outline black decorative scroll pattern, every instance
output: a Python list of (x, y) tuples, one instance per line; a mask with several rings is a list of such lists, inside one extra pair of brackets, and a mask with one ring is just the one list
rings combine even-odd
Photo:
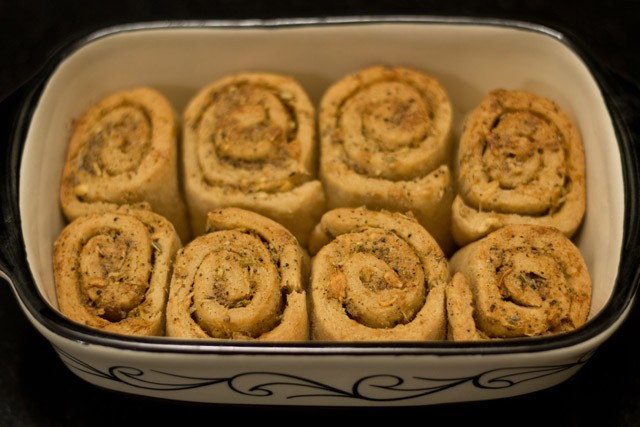
[(236, 374), (228, 377), (208, 378), (187, 376), (154, 370), (149, 370), (128, 366), (113, 366), (105, 370), (98, 369), (63, 350), (56, 348), (63, 361), (70, 369), (144, 390), (165, 391), (174, 391), (222, 385), (241, 395), (257, 397), (277, 396), (277, 389), (283, 386), (287, 391), (286, 399), (329, 397), (342, 398), (374, 402), (387, 402), (402, 401), (430, 395), (457, 387), (469, 383), (480, 389), (503, 389), (541, 378), (554, 375), (585, 364), (594, 352), (589, 352), (574, 362), (565, 364), (502, 368), (489, 370), (472, 376), (448, 378), (431, 378), (416, 376), (406, 378), (393, 374), (379, 374), (367, 376), (355, 381), (351, 389), (341, 389), (324, 383), (294, 375), (276, 372), (255, 371)]

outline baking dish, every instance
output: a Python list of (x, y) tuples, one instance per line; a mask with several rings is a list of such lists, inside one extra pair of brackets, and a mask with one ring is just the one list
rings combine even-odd
[[(162, 22), (121, 25), (94, 32), (65, 47), (35, 76), (0, 103), (0, 127), (3, 139), (1, 276), (9, 282), (26, 317), (51, 344), (69, 370), (91, 384), (123, 393), (189, 402), (262, 405), (392, 406), (421, 405), (503, 398), (545, 389), (572, 377), (625, 320), (635, 301), (639, 278), (638, 183), (637, 120), (638, 88), (606, 68), (566, 34), (540, 25), (515, 21), (417, 16), (254, 21)], [(243, 70), (273, 71), (296, 76), (316, 104), (328, 84), (353, 70), (377, 63), (401, 64), (426, 70), (440, 80), (451, 96), (457, 133), (465, 116), (488, 90), (498, 87), (519, 87), (553, 97), (577, 122), (584, 140), (587, 164), (587, 216), (575, 240), (584, 256), (593, 279), (593, 301), (587, 325), (564, 335), (487, 342), (366, 343), (262, 343), (243, 341), (193, 341), (163, 338), (144, 338), (112, 335), (75, 324), (57, 312), (51, 261), (52, 244), (64, 224), (58, 201), (58, 188), (67, 140), (74, 119), (96, 99), (119, 88), (146, 84), (163, 91), (180, 111), (199, 88), (218, 77)]]

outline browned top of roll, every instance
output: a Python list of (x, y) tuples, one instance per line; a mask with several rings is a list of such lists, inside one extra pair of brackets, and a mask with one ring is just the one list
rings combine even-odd
[(200, 179), (208, 185), (232, 188), (247, 192), (265, 191), (270, 192), (287, 191), (313, 178), (316, 156), (315, 110), (302, 86), (291, 77), (272, 73), (255, 73), (245, 72), (224, 77), (203, 87), (190, 101), (184, 113), (186, 170), (188, 179)]
[(314, 231), (311, 241), (312, 251), (317, 252), (313, 259), (310, 289), (312, 339), (336, 341), (414, 340), (418, 341), (443, 339), (445, 333), (444, 288), (449, 279), (446, 259), (442, 251), (430, 234), (412, 217), (396, 212), (370, 210), (361, 208), (337, 208), (326, 213)]
[(567, 185), (584, 181), (584, 159), (582, 143), (577, 128), (565, 112), (551, 100), (526, 91), (497, 89), (491, 92), (469, 116), (461, 140), (459, 152), (461, 193), (474, 203), (488, 209), (535, 214), (545, 213), (559, 206)]
[(251, 339), (275, 341), (308, 340), (308, 323), (305, 291), (309, 266), (305, 254), (291, 233), (278, 223), (254, 212), (238, 208), (223, 208), (209, 213), (206, 233), (189, 242), (177, 255), (171, 284), (167, 309), (167, 334), (172, 337), (218, 339)]
[(138, 87), (115, 92), (101, 99), (90, 107), (76, 122), (68, 144), (68, 150), (60, 186), (60, 198), (61, 206), (67, 220), (72, 220), (82, 215), (113, 210), (122, 205), (146, 202), (152, 209), (172, 222), (182, 240), (188, 240), (191, 234), (187, 213), (179, 183), (178, 170), (178, 133), (179, 123), (173, 106), (163, 94), (149, 87)]
[(62, 187), (62, 199), (63, 209), (73, 197), (88, 202), (108, 202), (121, 204), (144, 201), (132, 199), (131, 195), (138, 194), (137, 187), (146, 183), (161, 171), (164, 164), (171, 161), (175, 156), (178, 125), (173, 107), (165, 97), (156, 90), (145, 87), (141, 87), (116, 92), (102, 99), (90, 107), (77, 122), (69, 142)]
[(376, 65), (348, 75), (334, 83), (325, 93), (321, 101), (319, 120), (325, 169), (331, 167), (332, 162), (342, 163), (356, 173), (371, 177), (393, 180), (409, 180), (426, 175), (448, 161), (452, 118), (452, 108), (447, 92), (436, 79), (422, 72), (408, 68)]
[(460, 224), (457, 239), (461, 245), (473, 240), (486, 228), (490, 231), (500, 225), (524, 222), (555, 226), (571, 238), (584, 217), (586, 193), (584, 148), (578, 129), (566, 112), (550, 99), (527, 91), (498, 89), (490, 92), (468, 116), (460, 140), (457, 159), (458, 193), (466, 208), (459, 208), (460, 199), (454, 205), (454, 223)]
[(124, 206), (114, 211), (82, 216), (67, 225), (55, 240), (53, 262), (57, 297), (60, 311), (71, 319), (89, 326), (111, 332), (134, 335), (164, 335), (166, 299), (174, 256), (182, 245), (174, 228), (165, 218), (147, 209)]
[(590, 308), (592, 288), (590, 275), (580, 250), (573, 242), (557, 229), (552, 227), (522, 224), (505, 226), (462, 248), (451, 257), (449, 263), (452, 274), (462, 273), (468, 283), (473, 302), (473, 317), (482, 335), (492, 338), (501, 338), (543, 335), (573, 330), (586, 322)]

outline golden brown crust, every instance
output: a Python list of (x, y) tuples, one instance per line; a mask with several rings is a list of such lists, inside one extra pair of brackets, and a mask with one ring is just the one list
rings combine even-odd
[(184, 113), (184, 137), (185, 187), (194, 231), (197, 236), (204, 231), (208, 211), (216, 208), (232, 206), (253, 210), (284, 225), (305, 245), (308, 234), (326, 208), (321, 182), (316, 179), (317, 139), (315, 124), (315, 110), (304, 90), (296, 81), (287, 76), (264, 73), (241, 73), (220, 79), (201, 89), (191, 100)]
[(61, 205), (66, 218), (70, 221), (88, 213), (97, 213), (113, 210), (122, 205), (147, 202), (153, 210), (171, 221), (183, 241), (191, 239), (191, 231), (179, 183), (177, 138), (179, 126), (174, 108), (162, 94), (151, 88), (140, 87), (112, 93), (91, 106), (77, 122), (70, 140), (60, 188)]
[(408, 341), (441, 340), (445, 338), (445, 324), (444, 289), (449, 280), (447, 262), (443, 252), (430, 234), (413, 218), (404, 214), (358, 208), (337, 208), (326, 213), (312, 234), (311, 246), (316, 253), (313, 259), (309, 294), (312, 339), (331, 341)]
[(570, 237), (574, 234), (583, 219), (586, 201), (584, 149), (578, 130), (566, 113), (551, 100), (526, 91), (497, 89), (489, 93), (468, 117), (459, 144), (456, 169), (458, 192), (452, 207), (452, 227), (455, 240), (461, 246), (473, 241), (506, 224), (524, 223), (554, 226)]
[(445, 252), (450, 252), (453, 244), (450, 228), (450, 207), (453, 197), (452, 182), (450, 174), (452, 107), (447, 93), (437, 80), (418, 71), (402, 67), (373, 66), (348, 75), (334, 83), (323, 95), (319, 115), (319, 125), (321, 141), (320, 174), (326, 191), (329, 208), (366, 206), (370, 208), (403, 212), (412, 211), (420, 223), (434, 236)]
[(55, 241), (53, 261), (57, 298), (60, 311), (70, 319), (94, 328), (115, 333), (131, 335), (164, 335), (165, 325), (165, 307), (174, 256), (182, 244), (172, 224), (163, 217), (151, 211), (123, 206), (114, 211), (98, 214), (89, 214), (78, 218), (66, 226)]
[[(589, 273), (582, 255), (573, 242), (557, 229), (551, 227), (523, 224), (517, 224), (503, 227), (457, 251), (449, 260), (450, 270), (454, 278), (447, 291), (449, 313), (450, 336), (463, 339), (492, 338), (505, 338), (546, 335), (574, 330), (585, 323), (589, 314), (592, 288)], [(468, 330), (471, 323), (475, 324), (475, 330)]]
[(177, 254), (170, 290), (167, 312), (167, 335), (173, 337), (211, 339), (253, 339), (267, 341), (301, 341), (309, 339), (309, 332), (305, 290), (308, 279), (309, 259), (291, 233), (278, 223), (257, 213), (237, 208), (222, 208), (208, 214), (207, 231), (190, 242)]

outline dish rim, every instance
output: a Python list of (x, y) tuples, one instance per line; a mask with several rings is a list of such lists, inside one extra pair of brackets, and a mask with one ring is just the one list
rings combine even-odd
[[(85, 344), (94, 344), (113, 348), (165, 353), (222, 354), (323, 354), (346, 355), (360, 354), (373, 355), (421, 354), (438, 355), (491, 355), (551, 351), (575, 346), (613, 332), (612, 328), (634, 302), (639, 280), (639, 271), (633, 264), (638, 261), (632, 250), (640, 241), (639, 225), (631, 220), (638, 215), (638, 201), (633, 196), (638, 186), (638, 163), (627, 159), (633, 137), (622, 127), (624, 121), (607, 94), (608, 83), (606, 70), (573, 38), (569, 38), (565, 33), (540, 24), (510, 19), (418, 15), (414, 16), (382, 16), (354, 16), (315, 18), (282, 18), (276, 19), (155, 21), (119, 24), (95, 30), (71, 41), (50, 56), (43, 67), (23, 85), (26, 95), (20, 104), (13, 136), (9, 139), (10, 163), (9, 171), (15, 171), (8, 180), (11, 185), (6, 198), (10, 206), (3, 202), (2, 211), (10, 211), (16, 226), (15, 237), (19, 247), (13, 248), (13, 274), (6, 273), (17, 297), (32, 319), (49, 332), (72, 341)], [(614, 129), (621, 154), (621, 162), (624, 184), (624, 207), (622, 256), (618, 263), (617, 277), (610, 298), (597, 315), (581, 328), (565, 334), (540, 337), (516, 338), (502, 341), (480, 342), (376, 342), (372, 343), (311, 341), (294, 343), (249, 341), (197, 341), (164, 337), (146, 337), (119, 335), (93, 329), (73, 322), (48, 305), (39, 293), (26, 257), (19, 205), (20, 165), (30, 121), (43, 88), (58, 64), (77, 49), (99, 39), (123, 32), (196, 28), (203, 29), (284, 28), (314, 26), (386, 24), (434, 24), (498, 26), (542, 33), (563, 44), (584, 61), (601, 91), (608, 111), (614, 124)]]

